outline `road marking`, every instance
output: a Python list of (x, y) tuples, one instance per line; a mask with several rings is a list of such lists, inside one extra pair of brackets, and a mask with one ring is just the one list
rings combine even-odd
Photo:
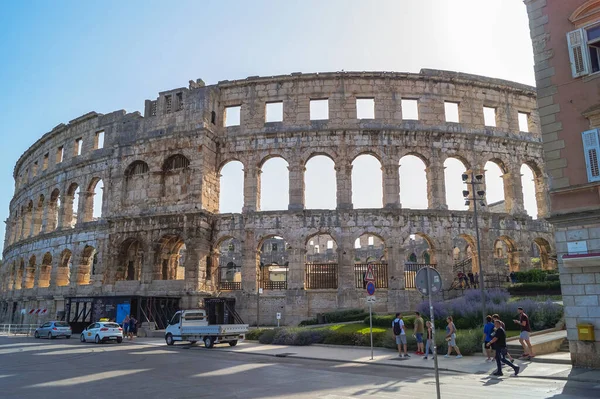
[(227, 368), (222, 368), (218, 370), (209, 371), (207, 372), (194, 375), (194, 377), (217, 377), (227, 375), (231, 375), (247, 371), (254, 370), (265, 367), (269, 366), (273, 366), (276, 364), (268, 363), (259, 363), (257, 364), (247, 363), (243, 364), (234, 366)]
[(135, 370), (115, 370), (107, 372), (98, 373), (66, 379), (31, 385), (26, 387), (27, 388), (54, 387), (59, 387), (70, 386), (92, 382), (117, 377), (122, 377), (126, 375), (134, 374), (151, 370), (152, 369), (139, 369)]

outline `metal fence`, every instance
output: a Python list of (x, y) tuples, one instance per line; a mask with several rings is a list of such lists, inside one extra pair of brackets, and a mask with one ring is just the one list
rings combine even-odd
[[(375, 288), (388, 288), (388, 263), (371, 263), (373, 266), (373, 272), (375, 279)], [(366, 288), (366, 283), (365, 278), (368, 266), (368, 264), (354, 264), (355, 286), (357, 288)]]
[(416, 285), (415, 280), (417, 273), (421, 268), (429, 266), (436, 269), (436, 264), (424, 264), (410, 263), (406, 263), (405, 266), (404, 277), (405, 275), (405, 289), (416, 289)]
[(40, 324), (0, 324), (0, 335), (16, 335), (33, 336), (35, 330)]
[(305, 289), (336, 289), (338, 285), (337, 264), (331, 263), (324, 264), (305, 264)]

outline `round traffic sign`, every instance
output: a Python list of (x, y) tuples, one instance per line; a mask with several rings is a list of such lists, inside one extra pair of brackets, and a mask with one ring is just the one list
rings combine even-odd
[(371, 281), (369, 281), (366, 286), (366, 288), (368, 295), (372, 296), (375, 292), (375, 284)]
[(440, 275), (438, 271), (431, 267), (424, 267), (419, 269), (415, 277), (415, 284), (417, 289), (424, 295), (428, 295), (429, 291), (428, 289), (427, 276), (427, 271), (429, 268), (429, 276), (431, 292), (434, 293), (440, 292), (442, 289), (442, 280)]

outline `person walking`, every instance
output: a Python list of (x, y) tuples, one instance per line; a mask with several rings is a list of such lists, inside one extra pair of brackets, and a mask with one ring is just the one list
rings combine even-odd
[(124, 337), (127, 337), (128, 339), (129, 323), (129, 319), (130, 321), (129, 315), (126, 315), (122, 323), (123, 333)]
[(492, 361), (492, 359), (491, 348), (488, 347), (488, 343), (492, 340), (492, 336), (495, 326), (493, 321), (492, 320), (492, 316), (488, 315), (486, 318), (486, 323), (483, 329), (483, 335), (484, 343), (487, 355), (486, 362), (488, 362)]
[(433, 327), (431, 321), (427, 321), (426, 323), (427, 333), (425, 351), (424, 356), (425, 354), (424, 359), (427, 360), (431, 347), (431, 351), (432, 357), (433, 358), (437, 355), (434, 353), (433, 334)]
[(474, 277), (474, 287), (477, 288), (479, 283), (479, 276), (478, 272), (475, 272)]
[[(505, 323), (501, 321), (499, 315), (497, 314), (492, 315), (492, 317), (493, 323), (495, 323), (497, 319), (500, 323), (501, 328), (505, 330), (506, 331)], [(508, 357), (511, 362), (514, 362), (514, 358), (510, 354), (507, 349), (506, 352), (506, 357)], [(494, 335), (494, 333), (492, 333), (492, 338)], [(494, 332), (495, 330), (496, 326), (495, 328), (494, 326)]]
[(414, 333), (417, 344), (417, 348), (416, 355), (424, 355), (424, 345), (423, 341), (424, 327), (424, 321), (419, 312), (415, 312), (416, 316), (414, 323)]
[(521, 358), (531, 358), (535, 356), (530, 340), (530, 333), (531, 331), (529, 318), (522, 307), (518, 307), (519, 316), (519, 320), (513, 320), (513, 322), (519, 325), (521, 330), (519, 338), (519, 341), (521, 344), (524, 352)]
[(134, 315), (130, 315), (129, 324), (129, 339), (132, 340), (133, 340), (136, 333), (136, 327), (137, 320), (132, 316)]
[(474, 275), (471, 270), (467, 273), (467, 277), (468, 276), (471, 288), (475, 288), (475, 284)]
[(490, 342), (486, 344), (486, 348), (491, 347), (496, 351), (495, 357), (497, 366), (497, 371), (492, 375), (498, 376), (503, 376), (502, 367), (502, 363), (503, 363), (511, 367), (515, 372), (514, 376), (517, 376), (520, 370), (520, 367), (515, 365), (510, 361), (506, 359), (506, 334), (504, 329), (502, 328), (500, 320), (496, 320), (495, 325), (496, 329), (494, 333), (494, 336)]
[(448, 315), (447, 319), (446, 336), (446, 340), (448, 343), (448, 353), (443, 357), (449, 358), (451, 354), (453, 347), (457, 354), (456, 359), (459, 359), (463, 357), (460, 352), (459, 348), (456, 344), (456, 328), (452, 317)]
[[(393, 320), (392, 325), (393, 332), (395, 336), (397, 347), (398, 347), (399, 357), (410, 357), (407, 352), (407, 341), (404, 322), (403, 323), (402, 317), (400, 313), (396, 313), (396, 318)], [(402, 353), (402, 348), (404, 353)]]

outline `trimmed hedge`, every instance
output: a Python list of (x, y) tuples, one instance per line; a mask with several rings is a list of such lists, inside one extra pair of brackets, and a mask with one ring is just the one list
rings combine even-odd
[[(372, 318), (373, 326), (387, 328), (391, 329), (393, 320), (395, 319), (395, 314), (389, 315), (379, 315), (373, 314)], [(413, 315), (409, 316), (403, 316), (402, 319), (404, 323), (407, 330), (414, 328), (414, 321), (416, 316)], [(363, 321), (364, 324), (369, 325), (369, 315), (367, 314)]]
[(520, 283), (516, 284), (507, 288), (508, 292), (512, 295), (526, 295), (549, 294), (561, 294), (561, 286), (560, 281), (546, 281), (544, 282)]
[[(341, 310), (329, 312), (323, 314), (324, 322), (325, 324), (332, 323), (336, 323), (352, 321), (358, 321), (362, 320), (370, 314), (363, 309), (347, 309), (345, 310)], [(299, 326), (315, 325), (318, 324), (317, 318), (311, 318), (313, 319), (304, 320), (299, 323)]]

